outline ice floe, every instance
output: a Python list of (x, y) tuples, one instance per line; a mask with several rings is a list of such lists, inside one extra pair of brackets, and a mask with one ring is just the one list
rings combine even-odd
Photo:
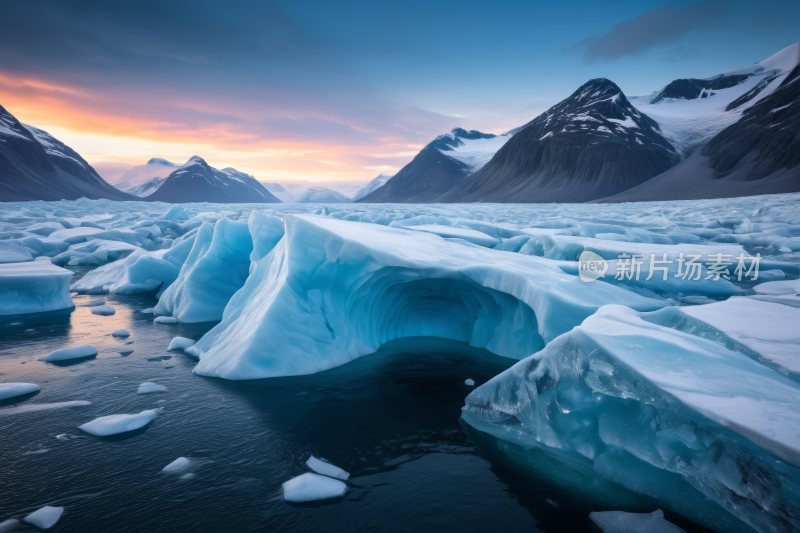
[(15, 519), (8, 519), (0, 523), (0, 533), (6, 533), (11, 531), (19, 525), (19, 521)]
[(350, 474), (342, 469), (330, 463), (318, 459), (312, 455), (306, 462), (306, 464), (310, 469), (319, 474), (345, 481), (349, 479)]
[(109, 436), (137, 430), (145, 426), (154, 420), (159, 416), (157, 410), (146, 410), (136, 414), (127, 414), (111, 415), (100, 417), (92, 421), (79, 426), (82, 431), (97, 436)]
[(73, 308), (74, 306), (70, 296), (70, 283), (73, 273), (48, 262), (33, 261), (24, 263), (12, 263), (0, 264), (0, 315), (12, 315), (47, 312)]
[(20, 383), (0, 383), (0, 400), (5, 400), (19, 396), (30, 394), (41, 390), (38, 385), (31, 383)]
[(26, 516), (23, 520), (24, 522), (29, 523), (43, 530), (52, 528), (60, 519), (64, 511), (63, 507), (44, 506), (38, 510)]
[(154, 319), (154, 323), (163, 324), (173, 324), (180, 323), (178, 319), (174, 317), (164, 316), (159, 316)]
[(116, 330), (110, 334), (114, 337), (122, 338), (126, 338), (130, 336), (131, 335), (130, 331), (129, 331), (125, 329), (118, 329), (120, 330)]
[(190, 460), (184, 457), (179, 457), (170, 463), (162, 469), (162, 472), (170, 474), (176, 474), (183, 473), (193, 467), (193, 461)]
[(92, 314), (104, 316), (109, 316), (113, 315), (117, 312), (114, 307), (110, 305), (102, 305), (96, 306), (90, 308)]
[(45, 356), (39, 360), (50, 362), (55, 362), (64, 361), (87, 358), (96, 356), (98, 354), (98, 350), (92, 346), (88, 345), (84, 345), (75, 347), (56, 350)]
[(312, 473), (305, 473), (286, 482), (282, 485), (284, 499), (289, 502), (298, 503), (313, 501), (330, 499), (344, 496), (348, 489), (346, 484), (341, 481), (325, 476)]
[(169, 389), (166, 386), (150, 382), (146, 382), (139, 385), (137, 392), (137, 394), (149, 394), (159, 392), (165, 392)]
[(179, 350), (184, 350), (192, 346), (196, 343), (194, 340), (183, 337), (174, 337), (168, 347), (168, 351)]

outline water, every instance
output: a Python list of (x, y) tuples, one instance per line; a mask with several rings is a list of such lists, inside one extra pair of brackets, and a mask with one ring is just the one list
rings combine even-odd
[[(469, 377), (480, 385), (515, 362), (457, 342), (426, 338), (405, 339), (386, 345), (377, 353), (316, 375), (243, 382), (201, 378), (190, 373), (196, 361), (180, 352), (165, 352), (170, 340), (177, 335), (197, 339), (214, 324), (158, 325), (139, 310), (156, 305), (154, 296), (105, 297), (118, 313), (104, 318), (81, 306), (70, 314), (4, 319), (0, 326), (0, 381), (37, 382), (43, 390), (32, 398), (0, 404), (0, 520), (22, 517), (46, 504), (67, 508), (54, 532), (271, 531), (493, 531), (597, 531), (587, 518), (590, 511), (618, 509), (649, 513), (658, 505), (590, 475), (572, 471), (540, 453), (522, 449), (478, 432), (458, 420), (464, 397), (473, 389), (463, 383)], [(340, 501), (292, 506), (282, 500), (281, 483), (308, 470), (304, 464), (310, 453), (327, 459), (351, 473), (351, 491)], [(84, 434), (76, 427), (101, 415), (136, 412), (163, 407), (163, 414), (145, 429), (122, 437), (101, 439)], [(36, 361), (51, 350), (90, 343), (101, 351), (95, 359), (59, 366)], [(197, 463), (192, 480), (161, 473), (162, 468), (182, 455)], [(92, 405), (24, 412), (28, 406), (79, 400), (92, 401)], [(169, 392), (137, 396), (138, 385), (147, 380), (168, 386)], [(703, 530), (669, 511), (666, 516), (690, 531)], [(110, 333), (123, 327), (133, 333), (129, 339), (114, 339)], [(77, 304), (98, 297), (75, 297)], [(26, 524), (17, 531), (37, 531)]]

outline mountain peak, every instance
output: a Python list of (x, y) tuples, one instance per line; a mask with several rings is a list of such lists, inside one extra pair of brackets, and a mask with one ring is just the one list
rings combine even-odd
[(208, 166), (204, 159), (203, 160), (200, 156), (194, 155), (183, 165), (182, 164), (182, 168), (188, 167), (194, 165), (198, 164), (196, 165)]
[(174, 166), (178, 166), (173, 163), (165, 159), (161, 158), (152, 158), (145, 164), (152, 165)]

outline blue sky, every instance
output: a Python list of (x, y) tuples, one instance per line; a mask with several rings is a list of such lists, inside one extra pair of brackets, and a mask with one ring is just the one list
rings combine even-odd
[(366, 179), (380, 172), (395, 172), (435, 136), (457, 126), (497, 133), (525, 123), (567, 96), (588, 79), (607, 76), (629, 95), (648, 94), (676, 78), (705, 77), (762, 60), (799, 39), (800, 1), (735, 2), (569, 2), (469, 1), (427, 2), (233, 1), (225, 2), (28, 0), (4, 6), (4, 30), (0, 35), (0, 104), (24, 121), (49, 130), (99, 166), (110, 161), (124, 167), (158, 156), (181, 160), (198, 153), (217, 167), (234, 166), (265, 180), (298, 179)]

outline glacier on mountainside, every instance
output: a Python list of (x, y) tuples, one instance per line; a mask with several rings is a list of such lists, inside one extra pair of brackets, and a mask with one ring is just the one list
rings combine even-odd
[(308, 374), (331, 368), (376, 351), (380, 345), (394, 339), (411, 336), (436, 336), (470, 343), (500, 355), (520, 359), (536, 351), (583, 320), (610, 300), (644, 311), (663, 307), (662, 303), (605, 283), (587, 285), (545, 259), (464, 246), (425, 232), (415, 232), (373, 224), (347, 222), (315, 216), (295, 215), (285, 218), (286, 234), (271, 253), (254, 264), (243, 288), (232, 297), (219, 324), (185, 352), (200, 359), (194, 373), (236, 380)]
[(467, 423), (498, 438), (526, 446), (538, 447), (576, 468), (594, 472), (660, 502), (709, 527), (720, 528), (688, 497), (694, 491), (714, 502), (758, 531), (789, 532), (800, 527), (800, 385), (736, 349), (740, 346), (714, 328), (681, 328), (673, 319), (682, 311), (673, 307), (643, 314), (618, 305), (608, 305), (544, 348), (477, 388), (467, 397), (462, 416)]

